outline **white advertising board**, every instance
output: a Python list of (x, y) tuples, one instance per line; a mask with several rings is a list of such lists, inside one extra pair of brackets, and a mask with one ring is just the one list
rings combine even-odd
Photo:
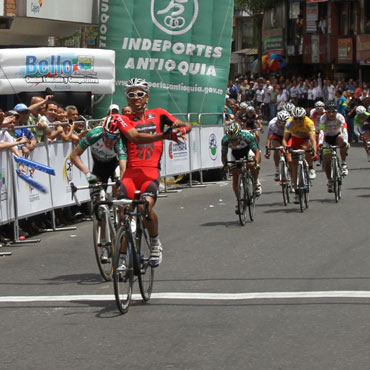
[(0, 49), (0, 88), (1, 94), (12, 94), (22, 92), (28, 92), (43, 91), (48, 87), (55, 91), (88, 91), (99, 94), (110, 94), (114, 93), (115, 87), (115, 52), (111, 50), (72, 48), (57, 48), (51, 47), (49, 48)]
[(11, 168), (9, 160), (9, 152), (4, 150), (5, 151), (0, 151), (0, 224), (4, 224), (10, 221), (14, 220), (14, 201), (13, 184), (12, 177)]
[(221, 154), (221, 144), (222, 138), (224, 134), (224, 130), (222, 126), (201, 126), (200, 129), (201, 160), (201, 169), (209, 169), (213, 168), (222, 167)]
[(164, 176), (177, 175), (175, 174), (187, 173), (190, 171), (189, 150), (189, 140), (182, 144), (179, 144), (173, 141), (166, 140), (162, 143), (164, 143), (164, 147), (162, 157), (162, 169), (161, 175)]
[(93, 12), (94, 0), (65, 0), (61, 1), (39, 0), (27, 0), (26, 15), (27, 17), (31, 17), (64, 21), (71, 22), (86, 23), (90, 24), (93, 23)]
[[(37, 182), (45, 187), (48, 191), (47, 193), (43, 193), (29, 185), (28, 183), (21, 179), (16, 174), (15, 179), (15, 188), (17, 199), (18, 218), (26, 217), (25, 216), (42, 212), (52, 208), (49, 180), (49, 175), (45, 173), (30, 167), (25, 167), (27, 175)], [(47, 154), (44, 146), (39, 146), (32, 151), (29, 157), (32, 161), (47, 165)]]
[[(51, 176), (51, 190), (53, 205), (56, 208), (75, 204), (75, 200), (72, 199), (71, 192), (70, 183), (73, 182), (75, 186), (88, 185), (85, 175), (75, 166), (71, 162), (69, 157), (73, 149), (72, 143), (54, 142), (56, 143), (49, 144), (49, 155), (51, 159), (51, 164), (49, 165), (55, 169), (55, 176)], [(77, 197), (80, 202), (90, 200), (89, 190), (78, 190)], [(86, 150), (81, 157), (82, 161), (88, 166), (88, 155)]]

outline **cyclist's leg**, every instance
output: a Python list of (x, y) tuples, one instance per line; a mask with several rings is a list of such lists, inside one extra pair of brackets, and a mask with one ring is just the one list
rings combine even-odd
[[(152, 267), (156, 267), (161, 263), (162, 259), (162, 250), (161, 243), (158, 237), (159, 230), (158, 227), (158, 218), (156, 214), (153, 209), (156, 202), (159, 186), (160, 178), (160, 174), (158, 168), (146, 168), (142, 175), (144, 176), (140, 188), (141, 193), (143, 198), (148, 201), (149, 205), (148, 213), (149, 212), (150, 221), (146, 219), (144, 214), (143, 220), (144, 226), (147, 228), (150, 239), (151, 257), (150, 255)], [(145, 209), (145, 208), (143, 206), (139, 208), (143, 214)]]

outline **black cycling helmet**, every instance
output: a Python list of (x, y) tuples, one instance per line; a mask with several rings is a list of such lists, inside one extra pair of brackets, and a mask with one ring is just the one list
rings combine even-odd
[(327, 112), (336, 112), (337, 110), (337, 105), (333, 102), (331, 102), (327, 104), (326, 108), (325, 108)]

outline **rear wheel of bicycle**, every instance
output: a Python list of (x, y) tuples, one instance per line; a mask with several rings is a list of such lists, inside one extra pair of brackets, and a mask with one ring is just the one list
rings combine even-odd
[(238, 177), (238, 212), (240, 224), (243, 226), (245, 225), (247, 217), (247, 195), (246, 180), (245, 176), (241, 173)]
[(154, 279), (154, 270), (151, 265), (150, 259), (151, 249), (149, 243), (149, 236), (147, 230), (143, 226), (140, 218), (138, 221), (136, 233), (135, 238), (138, 257), (138, 269), (139, 267), (138, 281), (141, 295), (144, 301), (148, 301), (150, 299), (153, 287)]
[(249, 216), (251, 221), (255, 220), (254, 219), (255, 211), (255, 198), (256, 200), (255, 191), (255, 186), (254, 181), (250, 175), (248, 174), (246, 178), (247, 200)]
[[(134, 243), (132, 238), (132, 234), (127, 230), (126, 226), (121, 226), (118, 230), (116, 237), (115, 244), (115, 251), (113, 265), (114, 263), (113, 276), (113, 281), (115, 297), (117, 306), (121, 313), (125, 313), (128, 311), (130, 302), (132, 294), (134, 270), (133, 263), (133, 255)], [(126, 255), (127, 255), (126, 262), (126, 269), (121, 271), (119, 264), (120, 251), (122, 244), (126, 244), (127, 248)]]
[[(109, 228), (109, 239), (111, 240), (106, 240), (106, 236), (102, 234), (102, 219), (104, 219), (104, 215), (103, 211), (101, 217), (99, 217), (101, 221), (98, 220), (96, 214), (93, 215), (93, 238), (95, 255), (98, 267), (101, 274), (104, 280), (109, 281), (112, 279), (113, 269), (114, 240), (114, 236), (113, 232), (110, 227), (110, 225), (106, 225), (106, 228)], [(102, 259), (103, 254), (107, 258)]]

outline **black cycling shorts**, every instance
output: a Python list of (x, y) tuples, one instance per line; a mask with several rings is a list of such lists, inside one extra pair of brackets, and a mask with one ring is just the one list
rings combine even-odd
[(111, 160), (113, 161), (105, 162), (97, 161), (97, 160), (93, 158), (94, 163), (92, 173), (99, 178), (100, 182), (107, 183), (109, 178), (114, 179), (115, 177), (115, 171), (119, 163), (117, 159)]

